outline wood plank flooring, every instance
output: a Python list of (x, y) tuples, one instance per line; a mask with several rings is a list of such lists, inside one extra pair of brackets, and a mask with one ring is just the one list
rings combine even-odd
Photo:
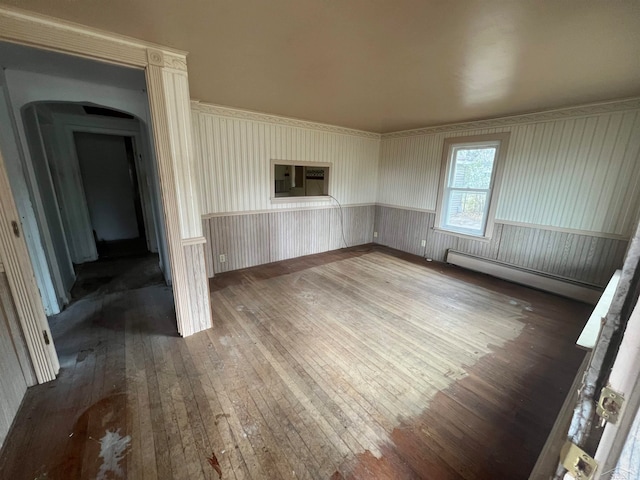
[(63, 366), (58, 380), (30, 389), (0, 457), (0, 478), (267, 479), (526, 479), (584, 354), (573, 345), (590, 311), (589, 306), (380, 247), (363, 247), (321, 254), (220, 275), (211, 281), (214, 328), (183, 340), (176, 335), (170, 291), (161, 285), (120, 292), (76, 303), (51, 325)]

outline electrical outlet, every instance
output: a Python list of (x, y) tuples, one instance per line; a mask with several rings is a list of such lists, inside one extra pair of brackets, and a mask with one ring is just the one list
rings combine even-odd
[(421, 246), (424, 247), (426, 246), (426, 239), (423, 239), (421, 242)]
[(377, 238), (378, 236), (378, 232), (374, 232), (373, 235), (374, 238)]
[(221, 263), (225, 263), (227, 260), (226, 254), (220, 254), (219, 257), (219, 262)]

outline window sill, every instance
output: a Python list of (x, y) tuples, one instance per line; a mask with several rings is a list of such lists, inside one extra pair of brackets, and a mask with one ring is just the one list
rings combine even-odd
[(458, 237), (463, 238), (469, 240), (473, 240), (482, 242), (487, 243), (491, 241), (491, 236), (478, 236), (470, 234), (467, 234), (455, 231), (443, 229), (438, 227), (433, 227), (432, 230), (440, 233)]
[(272, 204), (289, 203), (315, 202), (330, 202), (332, 198), (326, 194), (321, 196), (297, 196), (275, 197), (271, 197), (270, 200)]

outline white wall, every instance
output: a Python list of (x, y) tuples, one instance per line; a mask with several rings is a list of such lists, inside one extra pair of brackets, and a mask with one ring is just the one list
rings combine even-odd
[[(52, 280), (54, 276), (48, 266), (43, 245), (45, 241), (37, 227), (36, 217), (39, 198), (34, 198), (36, 211), (28, 192), (28, 185), (34, 183), (34, 179), (24, 176), (25, 171), (29, 176), (31, 161), (22, 116), (23, 107), (33, 102), (60, 101), (91, 103), (127, 112), (139, 118), (148, 127), (150, 118), (146, 91), (142, 89), (114, 87), (86, 81), (12, 69), (6, 69), (5, 73), (6, 96), (9, 101), (7, 116), (15, 117), (15, 131), (11, 130), (9, 124), (3, 121), (1, 129), (4, 137), (9, 138), (12, 142), (4, 141), (4, 144), (14, 143), (16, 148), (10, 147), (19, 154), (10, 153), (6, 158), (7, 168), (14, 191), (32, 261), (47, 314), (56, 314), (61, 306), (57, 301)], [(168, 283), (171, 282), (167, 253), (163, 245), (160, 249), (161, 263)], [(145, 145), (149, 163), (155, 168), (155, 157), (150, 146)], [(153, 210), (155, 218), (162, 218), (163, 213), (159, 205), (154, 205)], [(160, 231), (158, 237), (164, 239), (164, 221), (156, 222)], [(151, 191), (150, 195), (159, 203), (159, 191)], [(157, 178), (150, 176), (149, 180), (157, 182)], [(141, 69), (140, 74), (144, 81), (144, 74)], [(153, 189), (157, 190), (157, 185), (153, 184)]]
[(22, 226), (22, 231), (32, 262), (37, 283), (43, 302), (44, 309), (47, 315), (58, 313), (60, 308), (43, 244), (39, 231), (34, 205), (30, 196), (26, 175), (30, 173), (23, 168), (24, 154), (22, 144), (19, 137), (18, 128), (11, 102), (10, 92), (7, 87), (4, 72), (0, 72), (0, 80), (2, 84), (2, 94), (0, 98), (0, 147), (16, 204)]
[(90, 214), (92, 227), (98, 241), (109, 241), (136, 238), (140, 236), (135, 207), (135, 193), (129, 168), (129, 161), (123, 136), (77, 132), (74, 136), (87, 204)]
[[(51, 176), (48, 159), (52, 153), (47, 138), (51, 125), (43, 123), (35, 107), (29, 107), (23, 111), (23, 117), (25, 121), (25, 131), (29, 145), (29, 151), (35, 184), (30, 187), (38, 192), (37, 196), (40, 201), (40, 207), (35, 211), (38, 213), (39, 231), (43, 240), (49, 268), (52, 273), (59, 305), (66, 305), (71, 299), (70, 292), (76, 277), (63, 228), (59, 205)], [(36, 194), (32, 194), (30, 198), (36, 198)]]
[(636, 220), (640, 201), (640, 109), (588, 114), (581, 112), (562, 118), (509, 125), (509, 119), (497, 122), (500, 126), (489, 128), (456, 128), (449, 131), (445, 127), (408, 136), (384, 135), (382, 140), (377, 200), (380, 204), (431, 211), (435, 211), (444, 138), (500, 132), (511, 132), (496, 218), (499, 221), (607, 234), (613, 236), (628, 237)]
[(277, 123), (272, 116), (251, 113), (250, 118), (233, 118), (234, 110), (216, 107), (216, 114), (199, 109), (196, 105), (192, 113), (198, 178), (200, 182), (200, 202), (203, 215), (219, 213), (258, 211), (288, 208), (304, 208), (320, 206), (327, 206), (327, 202), (305, 202), (270, 203), (271, 182), (270, 163), (271, 159), (313, 162), (332, 162), (330, 193), (343, 205), (375, 204), (378, 173), (379, 139), (377, 135), (303, 122), (289, 121), (289, 124)]

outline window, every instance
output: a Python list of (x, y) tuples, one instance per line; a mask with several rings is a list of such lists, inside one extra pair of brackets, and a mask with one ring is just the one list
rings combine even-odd
[(508, 140), (508, 134), (499, 134), (468, 138), (453, 138), (445, 140), (441, 178), (436, 217), (436, 228), (443, 230), (472, 236), (490, 238), (492, 231), (496, 200), (500, 177), (501, 158), (504, 154)]
[(320, 199), (317, 197), (325, 197), (329, 200), (329, 180), (331, 165), (326, 163), (302, 162), (292, 162), (286, 161), (272, 160), (272, 199), (287, 198), (288, 201), (296, 199), (315, 197), (314, 200)]

